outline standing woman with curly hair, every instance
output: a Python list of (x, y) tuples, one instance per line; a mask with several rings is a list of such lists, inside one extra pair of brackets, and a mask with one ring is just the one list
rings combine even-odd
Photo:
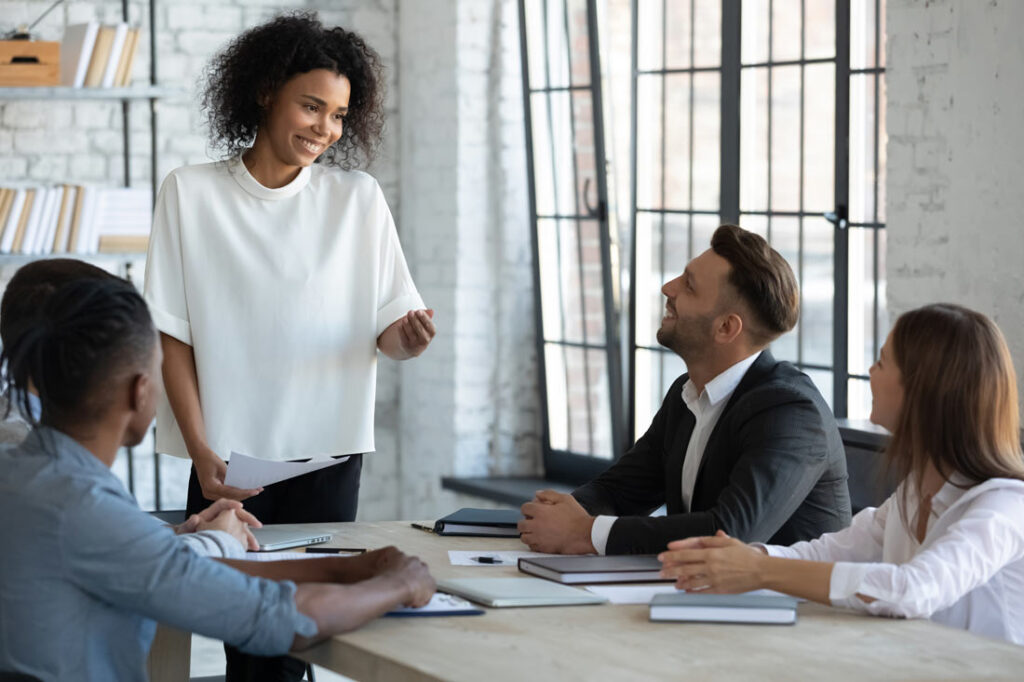
[[(429, 344), (436, 330), (409, 273), (388, 206), (376, 180), (355, 168), (374, 159), (384, 124), (382, 68), (378, 54), (356, 34), (337, 27), (325, 28), (313, 13), (283, 15), (237, 36), (209, 65), (202, 103), (213, 147), (223, 151), (222, 161), (176, 169), (165, 180), (157, 198), (144, 293), (161, 336), (166, 398), (157, 416), (157, 450), (193, 460), (187, 506), (190, 514), (223, 497), (246, 500), (245, 507), (267, 523), (337, 522), (355, 520), (362, 453), (372, 451), (377, 350), (398, 361), (418, 356)], [(232, 451), (277, 461), (336, 457), (337, 465), (262, 489), (246, 490), (225, 486), (226, 459)], [(229, 654), (229, 678), (246, 678), (246, 665), (272, 675), (266, 661), (241, 663)]]

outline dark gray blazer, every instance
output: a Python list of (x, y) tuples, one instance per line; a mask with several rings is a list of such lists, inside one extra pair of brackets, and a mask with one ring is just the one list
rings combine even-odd
[[(681, 494), (681, 471), (695, 419), (683, 401), (681, 391), (689, 376), (684, 374), (674, 382), (647, 432), (610, 469), (572, 493), (589, 513), (619, 516), (611, 528), (606, 549), (607, 554), (655, 553), (664, 550), (668, 542), (692, 536), (711, 536), (719, 529), (744, 541), (787, 545), (847, 527), (852, 519), (844, 448), (833, 415), (810, 379), (789, 363), (776, 361), (766, 349), (749, 369), (728, 402), (708, 440), (698, 472), (689, 514), (684, 511)], [(646, 516), (665, 503), (668, 515), (661, 517)]]

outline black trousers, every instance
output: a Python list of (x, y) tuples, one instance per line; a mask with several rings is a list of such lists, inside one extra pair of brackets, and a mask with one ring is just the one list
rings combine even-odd
[[(256, 516), (261, 522), (270, 524), (285, 523), (354, 522), (357, 510), (362, 454), (349, 456), (348, 461), (298, 477), (267, 486), (261, 494), (243, 501), (244, 508)], [(243, 653), (234, 647), (225, 644), (227, 682), (260, 682), (301, 680), (307, 664), (288, 656), (274, 657), (261, 657)], [(201, 510), (213, 503), (204, 498), (193, 466), (190, 476), (186, 508), (188, 516)]]

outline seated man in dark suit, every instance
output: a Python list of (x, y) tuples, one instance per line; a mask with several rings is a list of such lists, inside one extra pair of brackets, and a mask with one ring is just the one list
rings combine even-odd
[[(663, 285), (666, 306), (657, 341), (682, 357), (689, 371), (674, 382), (646, 434), (603, 474), (568, 495), (540, 490), (533, 501), (522, 505), (521, 539), (535, 551), (562, 553), (636, 554), (662, 552), (670, 541), (693, 536), (711, 536), (719, 530), (744, 541), (790, 544), (849, 526), (851, 514), (844, 449), (833, 415), (810, 379), (791, 364), (774, 360), (767, 345), (795, 326), (799, 312), (799, 288), (788, 263), (758, 235), (727, 224), (713, 234), (711, 248), (690, 262), (681, 276)], [(650, 513), (665, 503), (668, 515), (651, 518)]]

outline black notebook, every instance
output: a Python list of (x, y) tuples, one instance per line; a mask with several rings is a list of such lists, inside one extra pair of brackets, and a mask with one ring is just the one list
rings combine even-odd
[(436, 521), (434, 525), (434, 532), (440, 535), (451, 536), (512, 537), (519, 537), (517, 524), (523, 518), (521, 512), (517, 509), (485, 509), (463, 508)]
[(794, 624), (797, 619), (797, 599), (786, 595), (677, 593), (654, 595), (650, 605), (650, 621), (681, 621), (778, 624)]
[(521, 558), (518, 563), (520, 571), (558, 582), (569, 584), (586, 584), (640, 582), (672, 582), (660, 576), (662, 565), (655, 555), (593, 556), (578, 556)]

